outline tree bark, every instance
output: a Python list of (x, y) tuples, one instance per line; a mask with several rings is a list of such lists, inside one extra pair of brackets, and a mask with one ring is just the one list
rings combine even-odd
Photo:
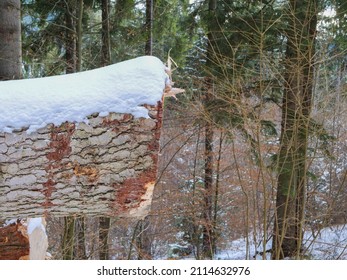
[(67, 74), (76, 72), (76, 40), (75, 19), (75, 6), (73, 2), (74, 1), (69, 0), (68, 2), (67, 0), (67, 5), (65, 13), (65, 23), (66, 27), (65, 36), (65, 52), (66, 68), (66, 72)]
[(145, 30), (147, 35), (145, 47), (145, 55), (152, 55), (153, 53), (153, 9), (153, 1), (155, 0), (146, 0), (146, 15)]
[[(214, 240), (213, 229), (212, 211), (213, 209), (212, 199), (213, 191), (213, 135), (214, 137), (213, 129), (213, 125), (207, 120), (205, 127), (205, 164), (204, 185), (203, 208), (203, 226), (202, 249), (202, 255), (204, 259), (212, 259), (213, 255)], [(212, 98), (208, 98), (207, 101), (211, 99)]]
[(75, 259), (81, 260), (85, 260), (87, 259), (86, 246), (86, 218), (84, 217), (77, 217), (79, 218), (75, 218), (75, 226), (76, 236), (77, 240), (75, 244), (75, 249), (76, 255)]
[(84, 4), (84, 0), (79, 0), (78, 5), (78, 11), (77, 24), (77, 28), (76, 50), (77, 56), (76, 71), (78, 72), (82, 71), (82, 53), (83, 33), (83, 22)]
[(103, 0), (101, 1), (102, 7), (102, 43), (101, 62), (101, 66), (105, 66), (110, 64), (111, 62), (111, 49), (110, 30), (109, 9), (110, 5), (109, 0)]
[(19, 79), (22, 77), (21, 64), (22, 57), (21, 42), (21, 16), (20, 9), (21, 7), (20, 0), (2, 0), (0, 3), (0, 80), (6, 80)]
[(71, 217), (65, 217), (64, 220), (64, 232), (62, 242), (62, 250), (63, 260), (73, 260), (74, 258), (75, 235), (75, 218), (70, 216)]
[(295, 258), (299, 258), (301, 251), (303, 232), (305, 202), (307, 178), (306, 179), (307, 165), (308, 129), (309, 125), (312, 100), (313, 66), (313, 59), (315, 48), (315, 38), (317, 19), (317, 0), (305, 1), (291, 0), (288, 15), (289, 27), (287, 37), (286, 60), (285, 87), (282, 105), (282, 116), (279, 159), (279, 168), (276, 203), (275, 221), (274, 225), (272, 259)]
[(100, 260), (108, 260), (109, 258), (109, 247), (108, 238), (109, 234), (110, 226), (111, 221), (109, 217), (100, 217), (99, 220), (99, 250)]
[(137, 235), (136, 242), (136, 246), (138, 254), (138, 260), (145, 260), (152, 259), (151, 252), (151, 248), (150, 239), (148, 235), (148, 230), (150, 223), (148, 216), (147, 217), (140, 221), (139, 228), (139, 234)]
[(219, 192), (220, 186), (220, 175), (221, 170), (220, 169), (222, 153), (223, 139), (223, 132), (220, 132), (219, 141), (218, 154), (216, 166), (216, 174), (214, 195), (213, 206), (213, 222), (212, 220), (213, 227), (212, 229), (214, 238), (212, 246), (213, 250), (213, 253), (216, 253), (217, 249), (216, 244), (217, 235), (218, 231), (218, 225), (217, 221), (218, 217)]
[[(161, 121), (147, 118), (136, 119), (131, 114), (120, 114), (112, 113), (106, 117), (94, 116), (89, 118), (90, 124), (81, 123), (77, 124), (65, 123), (58, 127), (50, 125), (37, 132), (28, 135), (24, 130), (12, 133), (0, 133), (0, 218), (9, 219), (21, 216), (41, 216), (47, 213), (57, 217), (62, 217), (70, 215), (125, 216), (142, 218), (148, 213), (154, 184), (157, 174), (157, 163), (159, 148), (160, 126)], [(157, 116), (161, 120), (161, 113)], [(157, 108), (161, 111), (161, 105)]]
[[(205, 150), (204, 154), (205, 166), (204, 183), (205, 187), (203, 201), (204, 201), (203, 218), (203, 222), (202, 249), (201, 254), (204, 259), (213, 259), (213, 250), (215, 237), (213, 231), (213, 222), (212, 218), (213, 208), (212, 198), (213, 194), (213, 141), (214, 133), (212, 120), (208, 117), (207, 117), (205, 125)], [(212, 75), (214, 64), (213, 62), (215, 54), (215, 47), (216, 42), (215, 33), (218, 27), (216, 15), (217, 0), (209, 0), (209, 20), (207, 34), (208, 38), (207, 55), (207, 69), (208, 73), (205, 81), (206, 89), (204, 101), (207, 114), (205, 116), (209, 116), (209, 107), (213, 99), (214, 83)]]

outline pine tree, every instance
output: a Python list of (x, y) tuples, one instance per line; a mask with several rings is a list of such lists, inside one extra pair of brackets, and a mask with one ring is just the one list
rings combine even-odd
[(21, 67), (22, 67), (21, 31), (21, 4), (20, 0), (5, 0), (0, 2), (0, 70), (0, 80), (20, 79), (22, 75)]
[(101, 65), (104, 66), (109, 65), (111, 62), (111, 49), (110, 28), (110, 1), (108, 0), (102, 0), (101, 2), (102, 18), (102, 32), (101, 30), (102, 38), (102, 44), (101, 61)]
[(282, 115), (277, 193), (273, 241), (273, 259), (294, 258), (300, 258), (303, 235), (307, 181), (307, 160), (308, 134), (312, 104), (313, 76), (314, 68), (315, 41), (318, 9), (318, 0), (312, 0), (308, 1), (290, 0), (287, 14), (288, 26), (286, 30), (287, 43), (285, 57), (285, 85), (282, 106)]

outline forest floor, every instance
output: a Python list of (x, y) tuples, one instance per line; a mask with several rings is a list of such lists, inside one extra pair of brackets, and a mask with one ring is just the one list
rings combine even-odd
[[(321, 229), (316, 232), (309, 231), (305, 232), (304, 241), (304, 254), (307, 259), (322, 260), (347, 260), (347, 223), (346, 224), (329, 227)], [(263, 249), (262, 245), (256, 244), (252, 241), (252, 237), (247, 238), (241, 238), (234, 240), (230, 243), (230, 249), (219, 252), (215, 257), (216, 259), (227, 260), (261, 259), (263, 259), (262, 253)], [(266, 250), (271, 249), (271, 240), (267, 242)], [(267, 253), (265, 259), (270, 259), (270, 253)]]

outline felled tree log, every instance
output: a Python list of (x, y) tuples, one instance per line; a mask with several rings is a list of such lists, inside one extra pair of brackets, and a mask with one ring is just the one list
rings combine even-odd
[(0, 218), (13, 218), (43, 216), (47, 214), (57, 216), (79, 215), (128, 216), (140, 218), (146, 215), (150, 205), (154, 184), (156, 179), (162, 112), (162, 105), (160, 101), (156, 106), (146, 106), (152, 118), (135, 118), (130, 114), (112, 113), (105, 117), (95, 115), (88, 117), (88, 123), (64, 123), (59, 126), (49, 125), (30, 134), (24, 130), (14, 131), (10, 133), (0, 133)]
[[(0, 86), (0, 102), (2, 106), (2, 116), (0, 120), (0, 219), (21, 219), (50, 216), (60, 217), (85, 215), (90, 216), (144, 218), (149, 210), (156, 178), (162, 115), (162, 103), (163, 93), (173, 96), (178, 92), (172, 93), (171, 82), (167, 74), (167, 69), (159, 59), (147, 56), (94, 70), (74, 74), (36, 79), (2, 82)], [(29, 237), (30, 246), (37, 249), (30, 251), (30, 259), (43, 259), (47, 240), (45, 230), (38, 227)], [(0, 235), (0, 239), (7, 242), (11, 233), (4, 230)], [(6, 244), (3, 250), (10, 249)]]

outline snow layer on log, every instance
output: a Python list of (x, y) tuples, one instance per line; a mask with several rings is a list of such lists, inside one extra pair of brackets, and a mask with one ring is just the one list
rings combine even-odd
[(105, 117), (109, 112), (129, 113), (137, 117), (148, 117), (147, 110), (140, 105), (144, 104), (155, 105), (157, 101), (161, 99), (165, 86), (169, 83), (167, 74), (165, 72), (165, 66), (157, 57), (145, 56), (97, 69), (73, 74), (41, 78), (0, 82), (0, 103), (1, 109), (0, 132), (11, 132), (15, 129), (29, 128), (26, 132), (30, 133), (51, 123), (58, 126), (66, 121), (73, 122), (87, 121), (86, 117), (94, 113), (99, 113)]

